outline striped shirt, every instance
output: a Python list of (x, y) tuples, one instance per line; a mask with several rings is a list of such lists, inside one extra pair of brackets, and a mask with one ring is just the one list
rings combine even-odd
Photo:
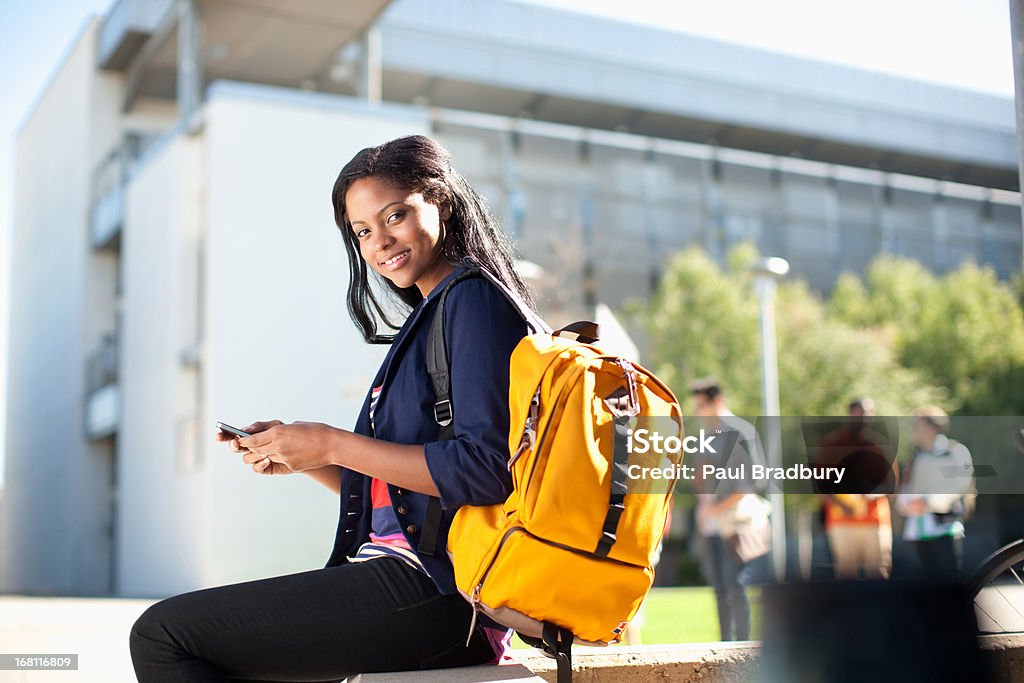
[[(429, 576), (429, 574), (409, 544), (403, 533), (398, 519), (393, 509), (386, 482), (376, 478), (371, 479), (371, 531), (369, 535), (369, 541), (361, 545), (354, 556), (348, 558), (350, 562), (360, 562), (385, 557), (392, 557)], [(493, 662), (499, 663), (511, 660), (511, 644), (512, 630), (480, 626), (495, 655)], [(384, 386), (372, 388), (369, 410), (371, 430), (374, 430), (374, 413)]]
[[(356, 562), (386, 556), (396, 557), (412, 567), (429, 575), (405, 538), (391, 504), (386, 482), (374, 477), (371, 481), (371, 504), (372, 508), (370, 540), (359, 547), (355, 555), (348, 560)], [(369, 415), (371, 430), (375, 433), (374, 416), (384, 385), (372, 388), (369, 407)]]
[(372, 507), (370, 540), (359, 547), (355, 556), (349, 559), (356, 562), (384, 556), (396, 557), (412, 567), (429, 575), (410, 546), (401, 529), (396, 515), (392, 507), (386, 482), (374, 477), (371, 482), (371, 503)]

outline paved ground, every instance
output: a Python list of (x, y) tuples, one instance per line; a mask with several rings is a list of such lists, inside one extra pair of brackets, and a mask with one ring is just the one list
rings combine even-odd
[(154, 600), (75, 598), (47, 598), (0, 596), (0, 653), (79, 654), (79, 671), (0, 671), (0, 683), (114, 683), (135, 681), (128, 648), (128, 636), (132, 623)]

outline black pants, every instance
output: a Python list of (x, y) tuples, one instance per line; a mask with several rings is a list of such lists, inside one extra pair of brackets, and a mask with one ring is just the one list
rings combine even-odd
[(472, 609), (460, 594), (441, 595), (430, 578), (395, 558), (380, 559), (190, 592), (166, 599), (149, 607), (136, 621), (130, 634), (130, 650), (136, 674), (141, 683), (199, 681), (334, 681), (359, 673), (453, 667), (486, 663), (493, 659), (493, 651), (479, 626), (466, 647)]

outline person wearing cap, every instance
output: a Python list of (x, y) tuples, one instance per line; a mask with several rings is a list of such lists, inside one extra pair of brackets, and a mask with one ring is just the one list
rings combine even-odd
[[(715, 592), (722, 641), (746, 640), (750, 639), (750, 607), (744, 584), (747, 579), (747, 566), (752, 557), (737, 550), (735, 543), (738, 517), (744, 508), (752, 509), (754, 514), (764, 518), (756, 520), (759, 528), (767, 530), (765, 514), (750, 473), (751, 463), (764, 463), (756, 430), (752, 424), (738, 417), (728, 409), (721, 383), (716, 378), (705, 378), (694, 383), (690, 389), (695, 408), (696, 425), (708, 431), (739, 432), (731, 452), (695, 454), (694, 459), (698, 475), (694, 482), (697, 501), (696, 519), (702, 571)], [(747, 476), (739, 479), (705, 479), (699, 476), (703, 463), (734, 468), (746, 463)]]

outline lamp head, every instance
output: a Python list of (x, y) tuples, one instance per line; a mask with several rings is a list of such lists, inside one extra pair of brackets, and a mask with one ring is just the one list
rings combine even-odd
[(776, 278), (780, 278), (784, 276), (789, 272), (790, 266), (789, 262), (782, 258), (778, 257), (766, 257), (754, 262), (748, 269), (754, 276), (758, 276)]

